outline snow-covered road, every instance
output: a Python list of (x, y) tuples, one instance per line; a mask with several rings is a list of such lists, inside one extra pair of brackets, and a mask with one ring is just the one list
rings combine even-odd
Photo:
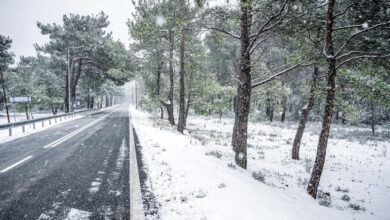
[(128, 109), (124, 107), (118, 107), (81, 118), (72, 122), (1, 144), (0, 149), (0, 219), (129, 219), (129, 165), (128, 148), (129, 132)]

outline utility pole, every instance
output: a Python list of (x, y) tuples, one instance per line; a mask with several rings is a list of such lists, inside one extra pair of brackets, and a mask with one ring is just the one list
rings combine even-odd
[(70, 51), (70, 47), (69, 46), (67, 51), (68, 63), (68, 71), (67, 75), (68, 91), (67, 89), (68, 97), (68, 112), (71, 112), (71, 96), (70, 98), (71, 94), (71, 67), (72, 63), (71, 65)]
[(136, 109), (138, 109), (138, 96), (137, 85), (137, 81), (135, 81), (135, 99)]
[(6, 110), (6, 112), (8, 123), (10, 123), (10, 119), (9, 115), (8, 106), (6, 92), (5, 87), (5, 83), (3, 75), (3, 73), (4, 72), (0, 71), (1, 76), (2, 86), (4, 97), (4, 103)]

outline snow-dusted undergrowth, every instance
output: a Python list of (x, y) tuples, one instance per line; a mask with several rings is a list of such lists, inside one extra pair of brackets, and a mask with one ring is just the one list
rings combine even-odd
[(190, 117), (187, 126), (189, 130), (185, 136), (179, 134), (165, 122), (138, 111), (132, 110), (133, 122), (141, 143), (144, 161), (150, 180), (151, 186), (160, 205), (160, 218), (165, 219), (355, 219), (386, 219), (390, 214), (387, 207), (390, 202), (390, 168), (389, 157), (386, 151), (386, 146), (390, 146), (389, 141), (368, 140), (362, 136), (356, 140), (346, 137), (348, 133), (370, 133), (363, 129), (334, 126), (332, 136), (344, 139), (330, 138), (326, 164), (321, 181), (319, 198), (315, 200), (307, 195), (306, 188), (315, 155), (315, 151), (320, 124), (316, 123), (310, 124), (303, 138), (300, 161), (292, 161), (290, 152), (296, 126), (279, 124), (250, 123), (249, 128), (248, 171), (234, 166), (234, 157), (230, 144), (233, 119), (224, 119), (220, 123), (218, 119), (207, 117)]
[[(380, 137), (372, 137), (369, 128), (351, 127), (336, 125), (332, 125), (331, 137), (329, 141), (325, 166), (319, 189), (320, 193), (317, 202), (323, 206), (327, 206), (331, 209), (340, 210), (356, 219), (389, 219), (390, 213), (388, 206), (390, 202), (390, 157), (387, 152), (390, 145), (386, 129), (379, 128)], [(287, 193), (293, 193), (304, 194), (306, 189), (315, 157), (321, 123), (309, 123), (303, 137), (301, 148), (301, 160), (297, 161), (291, 159), (291, 148), (297, 125), (265, 122), (249, 123), (248, 142), (248, 170), (255, 176), (261, 174), (263, 183), (272, 187), (281, 189)], [(233, 161), (234, 157), (230, 144), (233, 119), (224, 119), (220, 123), (218, 119), (206, 117), (190, 117), (188, 124), (191, 136), (198, 138), (209, 152), (219, 152), (221, 160)]]

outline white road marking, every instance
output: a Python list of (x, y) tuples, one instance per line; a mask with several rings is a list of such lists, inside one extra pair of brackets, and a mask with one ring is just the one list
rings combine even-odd
[(29, 156), (21, 160), (6, 168), (0, 171), (0, 173), (3, 173), (8, 171), (24, 162), (32, 158), (34, 156)]
[(103, 120), (111, 114), (114, 112), (111, 112), (111, 113), (88, 124), (73, 132), (51, 143), (43, 147), (44, 148), (53, 148), (64, 142), (74, 136), (80, 133), (90, 127), (94, 125)]
[[(73, 132), (51, 143), (43, 147), (44, 148), (52, 148), (57, 146), (65, 141), (81, 132), (99, 122), (103, 120), (116, 111), (114, 111), (92, 122)], [(0, 172), (1, 173), (7, 172), (17, 166), (30, 159), (34, 156), (31, 155), (27, 157), (2, 170)]]

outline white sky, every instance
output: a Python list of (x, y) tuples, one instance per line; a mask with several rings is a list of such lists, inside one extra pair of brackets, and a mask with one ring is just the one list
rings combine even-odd
[(39, 21), (43, 23), (55, 23), (62, 24), (62, 15), (72, 13), (84, 15), (91, 14), (96, 14), (101, 11), (108, 15), (110, 23), (108, 30), (113, 32), (113, 36), (116, 41), (118, 39), (128, 46), (129, 40), (128, 28), (126, 24), (127, 20), (131, 17), (133, 7), (130, 0), (0, 0), (0, 34), (11, 37), (13, 41), (11, 49), (17, 57), (22, 56), (35, 56), (36, 54), (33, 44), (35, 43), (42, 44), (48, 41), (48, 36), (42, 36), (35, 22)]

